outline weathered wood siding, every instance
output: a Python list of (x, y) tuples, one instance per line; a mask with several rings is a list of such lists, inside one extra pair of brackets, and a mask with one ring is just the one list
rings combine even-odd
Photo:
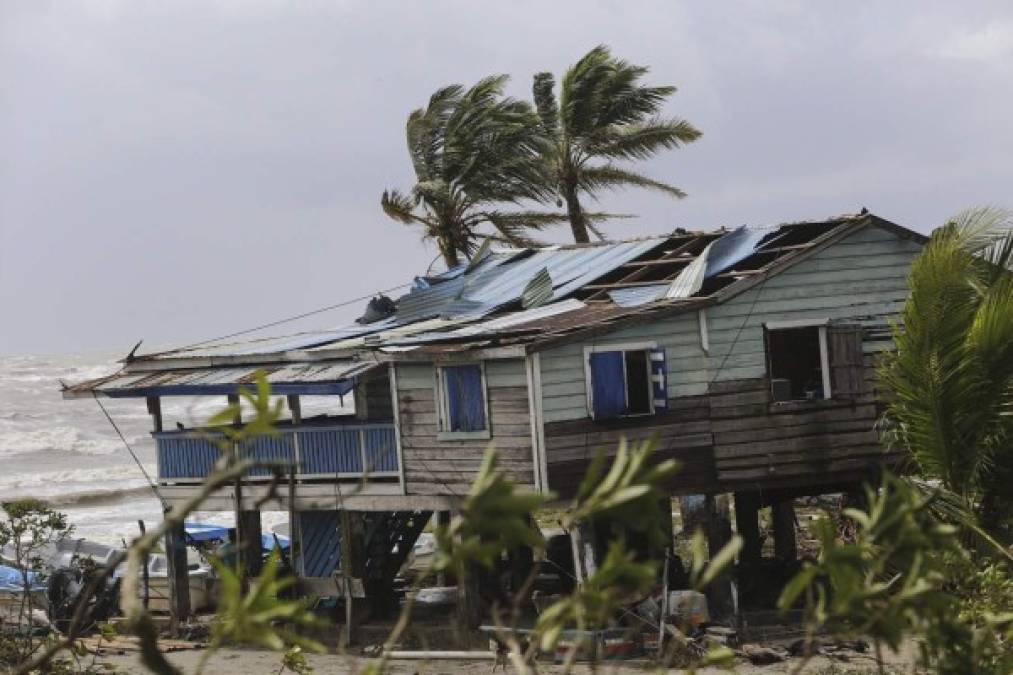
[(762, 283), (753, 289), (707, 311), (710, 346), (708, 363), (709, 381), (731, 381), (766, 377), (763, 323), (773, 321), (830, 318), (862, 324), (865, 331), (863, 346), (867, 354), (890, 348), (889, 321), (899, 314), (907, 295), (906, 280), (911, 263), (921, 245), (879, 228), (869, 226)]
[(701, 347), (697, 313), (696, 312), (655, 323), (632, 326), (610, 332), (593, 341), (563, 345), (543, 352), (541, 356), (542, 407), (545, 423), (586, 419), (588, 414), (583, 350), (584, 346), (652, 341), (666, 351), (667, 386), (669, 398), (705, 394), (707, 385), (707, 364), (706, 355)]
[(492, 443), (498, 452), (499, 466), (518, 484), (533, 488), (532, 435), (525, 364), (522, 359), (486, 361), (485, 368), (492, 440), (437, 440), (438, 426), (435, 398), (435, 367), (431, 364), (400, 364), (396, 366), (400, 429), (407, 494), (466, 495), (478, 471), (487, 448)]
[[(906, 279), (911, 262), (922, 247), (887, 230), (871, 227), (851, 235), (733, 299), (707, 310), (709, 352), (702, 351), (697, 312), (597, 335), (596, 345), (653, 340), (666, 349), (670, 411), (663, 415), (605, 424), (588, 419), (582, 344), (568, 344), (544, 351), (540, 357), (548, 481), (551, 488), (565, 494), (571, 493), (598, 446), (614, 443), (622, 432), (636, 439), (658, 433), (664, 452), (683, 461), (684, 469), (672, 490), (679, 493), (733, 489), (749, 485), (774, 487), (807, 482), (816, 485), (860, 477), (870, 467), (896, 458), (883, 458), (874, 425), (877, 413), (874, 371), (875, 354), (891, 347), (889, 324), (898, 317), (907, 294)], [(824, 318), (861, 325), (864, 387), (852, 397), (813, 402), (771, 403), (763, 334), (764, 322)]]
[(752, 487), (784, 487), (805, 483), (817, 487), (825, 484), (860, 479), (882, 464), (895, 465), (899, 460), (898, 455), (885, 455), (875, 425), (878, 414), (872, 387), (873, 368), (869, 363), (864, 392), (850, 399), (773, 403), (769, 401), (769, 381), (765, 378), (717, 382), (711, 385), (710, 414), (715, 472), (724, 489)]
[[(587, 467), (601, 449), (609, 458), (615, 455), (619, 439), (625, 437), (632, 442), (655, 438), (658, 443), (655, 456), (658, 461), (669, 458), (678, 460), (682, 467), (671, 487), (672, 491), (699, 492), (714, 490), (717, 486), (707, 396), (689, 396), (670, 399), (670, 410), (650, 418), (631, 418), (600, 422), (586, 418), (545, 424), (545, 439), (549, 488), (562, 497), (570, 497), (580, 483)], [(680, 489), (690, 485), (692, 489)]]

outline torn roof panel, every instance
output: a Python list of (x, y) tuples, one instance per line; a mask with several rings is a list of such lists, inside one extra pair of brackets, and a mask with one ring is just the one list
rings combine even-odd
[(553, 282), (553, 298), (563, 299), (584, 285), (610, 272), (620, 266), (660, 246), (668, 239), (663, 237), (610, 244), (579, 247), (565, 247), (536, 250), (480, 278), (469, 280), (466, 284), (459, 302), (447, 309), (447, 314), (480, 317), (520, 299), (527, 284), (544, 268)]
[(664, 297), (669, 288), (670, 284), (665, 283), (635, 287), (624, 288), (608, 291), (609, 298), (617, 305), (624, 308), (633, 307), (637, 307), (660, 299)]
[(393, 327), (386, 330), (379, 331), (317, 346), (305, 351), (312, 352), (321, 352), (337, 350), (352, 350), (363, 347), (390, 343), (395, 344), (399, 343), (401, 338), (406, 338), (417, 334), (446, 329), (462, 325), (465, 321), (436, 318), (416, 322), (411, 324)]
[(548, 317), (585, 308), (585, 303), (575, 299), (568, 299), (562, 301), (526, 310), (513, 312), (491, 319), (470, 324), (443, 332), (429, 332), (392, 340), (385, 346), (400, 345), (410, 345), (440, 341), (450, 341), (491, 335), (517, 328)]

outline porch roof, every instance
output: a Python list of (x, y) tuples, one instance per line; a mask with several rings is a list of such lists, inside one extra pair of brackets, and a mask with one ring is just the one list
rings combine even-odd
[(115, 398), (186, 395), (226, 395), (237, 394), (241, 388), (249, 388), (254, 384), (258, 370), (264, 372), (273, 394), (344, 395), (355, 387), (360, 376), (379, 364), (372, 362), (346, 360), (320, 363), (154, 370), (136, 371), (123, 370), (110, 376), (65, 387), (63, 391), (64, 398), (103, 396)]

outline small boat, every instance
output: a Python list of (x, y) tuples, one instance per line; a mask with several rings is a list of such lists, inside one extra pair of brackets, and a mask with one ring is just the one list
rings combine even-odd
[[(7, 619), (10, 609), (20, 611), (25, 575), (30, 579), (33, 605), (41, 609), (48, 608), (48, 586), (57, 571), (74, 569), (78, 560), (87, 559), (102, 567), (111, 563), (124, 549), (80, 538), (67, 537), (39, 549), (35, 554), (42, 562), (42, 570), (25, 572), (15, 567), (16, 557), (13, 545), (9, 544), (0, 550), (0, 569), (0, 617)], [(215, 571), (209, 560), (219, 545), (229, 541), (229, 527), (204, 523), (186, 523), (184, 527), (188, 543), (187, 560), (191, 610), (198, 611), (213, 608), (216, 577)], [(147, 589), (142, 581), (138, 587), (139, 596), (148, 598), (148, 609), (157, 612), (166, 612), (170, 610), (168, 564), (166, 556), (160, 553), (149, 554), (147, 569)], [(291, 543), (287, 537), (274, 533), (262, 535), (262, 547), (264, 551), (289, 549)], [(121, 564), (113, 575), (113, 579), (121, 579), (125, 571), (125, 564)]]
[(24, 615), (25, 609), (23, 603), (26, 581), (32, 600), (32, 606), (44, 611), (46, 604), (47, 586), (41, 574), (5, 565), (0, 565), (0, 624), (20, 624)]

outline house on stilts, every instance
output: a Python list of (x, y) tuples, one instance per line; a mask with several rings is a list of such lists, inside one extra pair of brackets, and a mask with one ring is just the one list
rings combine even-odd
[[(173, 396), (232, 398), (262, 370), (276, 395), (287, 396), (290, 419), (242, 452), (293, 462), (296, 474), (262, 509), (291, 513), (295, 570), (311, 589), (335, 594), (336, 578), (353, 579), (368, 601), (381, 604), (390, 596), (393, 579), (429, 518), (458, 509), (490, 444), (498, 451), (501, 468), (519, 485), (569, 498), (598, 450), (614, 453), (619, 439), (658, 438), (657, 458), (676, 458), (683, 466), (668, 486), (673, 496), (735, 494), (737, 528), (747, 537), (743, 558), (758, 559), (757, 510), (771, 504), (780, 553), (790, 555), (795, 542), (777, 522), (791, 517), (791, 500), (804, 496), (853, 490), (878, 470), (900, 462), (881, 445), (875, 425), (879, 409), (873, 373), (877, 353), (891, 348), (891, 329), (906, 299), (908, 270), (926, 237), (866, 212), (819, 221), (706, 232), (676, 231), (669, 235), (625, 241), (528, 249), (482, 248), (470, 262), (438, 275), (417, 278), (410, 291), (390, 303), (373, 302), (367, 315), (351, 326), (295, 336), (221, 342), (131, 357), (115, 375), (66, 387), (64, 397), (142, 397), (154, 421), (159, 489), (170, 506), (193, 495), (220, 453), (201, 431), (162, 428), (160, 401)], [(354, 397), (354, 415), (302, 415), (303, 397)], [(240, 485), (246, 510), (266, 494), (267, 475), (249, 475)], [(260, 540), (260, 513), (247, 510), (237, 515), (240, 540)], [(234, 511), (235, 487), (213, 493), (201, 509)], [(185, 596), (173, 600), (178, 614), (188, 611)]]

